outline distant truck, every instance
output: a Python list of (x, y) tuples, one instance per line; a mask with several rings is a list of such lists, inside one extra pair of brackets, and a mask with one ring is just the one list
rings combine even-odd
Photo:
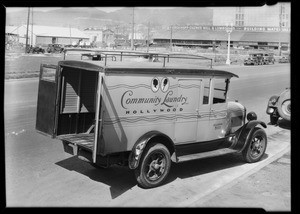
[(62, 53), (64, 49), (64, 46), (61, 44), (49, 44), (46, 51), (49, 53)]
[(270, 64), (274, 64), (275, 62), (274, 53), (264, 53), (263, 56), (263, 64), (267, 64), (266, 65)]
[(264, 60), (263, 53), (253, 53), (249, 54), (249, 58), (248, 56), (244, 61), (244, 65), (262, 65), (264, 64)]
[[(199, 65), (190, 65), (166, 62), (167, 58), (171, 60), (172, 54), (150, 53), (133, 53), (107, 52), (102, 51), (103, 60), (64, 60), (55, 65), (41, 65), (37, 104), (36, 129), (40, 132), (62, 140), (65, 151), (97, 167), (108, 167), (114, 164), (126, 166), (133, 170), (138, 184), (144, 188), (152, 188), (163, 184), (169, 174), (172, 162), (177, 163), (190, 160), (237, 152), (242, 154), (245, 161), (251, 163), (259, 161), (264, 155), (267, 145), (267, 137), (265, 132), (266, 124), (258, 120), (254, 112), (247, 113), (245, 107), (237, 102), (228, 101), (227, 95), (231, 78), (237, 78), (237, 75), (226, 71), (206, 68), (199, 68)], [(142, 57), (149, 54), (148, 62), (122, 62), (128, 56)], [(120, 61), (107, 61), (107, 56), (113, 56), (120, 57)], [(152, 61), (150, 55), (162, 58), (159, 63)], [(200, 57), (191, 56), (190, 59), (200, 59)], [(177, 54), (173, 58), (180, 58)]]

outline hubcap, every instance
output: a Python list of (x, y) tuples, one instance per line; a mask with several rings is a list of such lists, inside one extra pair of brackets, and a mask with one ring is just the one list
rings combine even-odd
[(252, 139), (250, 150), (251, 148), (251, 152), (250, 154), (254, 159), (260, 156), (262, 153), (264, 149), (265, 144), (265, 140), (262, 137), (258, 136), (254, 138), (253, 137), (253, 141)]
[(165, 170), (166, 162), (165, 156), (161, 153), (153, 153), (149, 158), (148, 163), (145, 170), (147, 172), (146, 175), (149, 180), (154, 181), (159, 179), (163, 174)]

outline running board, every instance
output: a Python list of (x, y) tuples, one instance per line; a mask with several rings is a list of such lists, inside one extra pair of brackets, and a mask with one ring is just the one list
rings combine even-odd
[(204, 152), (193, 154), (186, 155), (177, 157), (177, 162), (182, 162), (192, 160), (206, 158), (217, 156), (223, 155), (231, 153), (234, 153), (238, 151), (232, 149), (226, 148), (222, 148), (224, 149), (220, 149), (212, 151)]

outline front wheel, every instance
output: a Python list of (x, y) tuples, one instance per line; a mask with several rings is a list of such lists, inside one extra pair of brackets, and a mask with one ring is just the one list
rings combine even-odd
[(256, 127), (255, 127), (252, 133), (252, 135), (250, 141), (242, 153), (243, 157), (246, 162), (251, 163), (257, 162), (261, 159), (265, 152), (267, 145), (267, 137), (265, 132), (263, 129)]
[(143, 154), (139, 165), (137, 169), (135, 169), (135, 176), (138, 183), (141, 187), (146, 188), (151, 188), (159, 186), (164, 182), (168, 175), (170, 170), (171, 164), (170, 153), (168, 149), (163, 145), (159, 143), (155, 143), (147, 147)]

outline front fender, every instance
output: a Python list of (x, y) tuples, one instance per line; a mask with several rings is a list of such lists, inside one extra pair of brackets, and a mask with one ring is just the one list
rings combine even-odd
[(275, 96), (271, 96), (268, 101), (268, 107), (276, 107), (279, 97), (280, 96), (273, 95)]
[(241, 152), (246, 146), (249, 142), (251, 138), (252, 132), (257, 125), (261, 125), (262, 127), (267, 128), (266, 124), (264, 122), (256, 120), (252, 120), (245, 124), (239, 132), (237, 142), (233, 149), (239, 151), (237, 152)]
[(166, 135), (158, 131), (151, 131), (145, 134), (137, 140), (133, 147), (128, 159), (129, 163), (129, 165), (128, 163), (130, 169), (134, 169), (138, 167), (140, 159), (144, 150), (149, 142), (154, 138), (158, 137), (158, 138), (166, 140), (164, 141), (170, 143), (166, 146), (169, 147), (168, 145), (173, 145), (172, 148), (173, 146), (172, 150), (174, 150), (174, 146), (172, 140)]

